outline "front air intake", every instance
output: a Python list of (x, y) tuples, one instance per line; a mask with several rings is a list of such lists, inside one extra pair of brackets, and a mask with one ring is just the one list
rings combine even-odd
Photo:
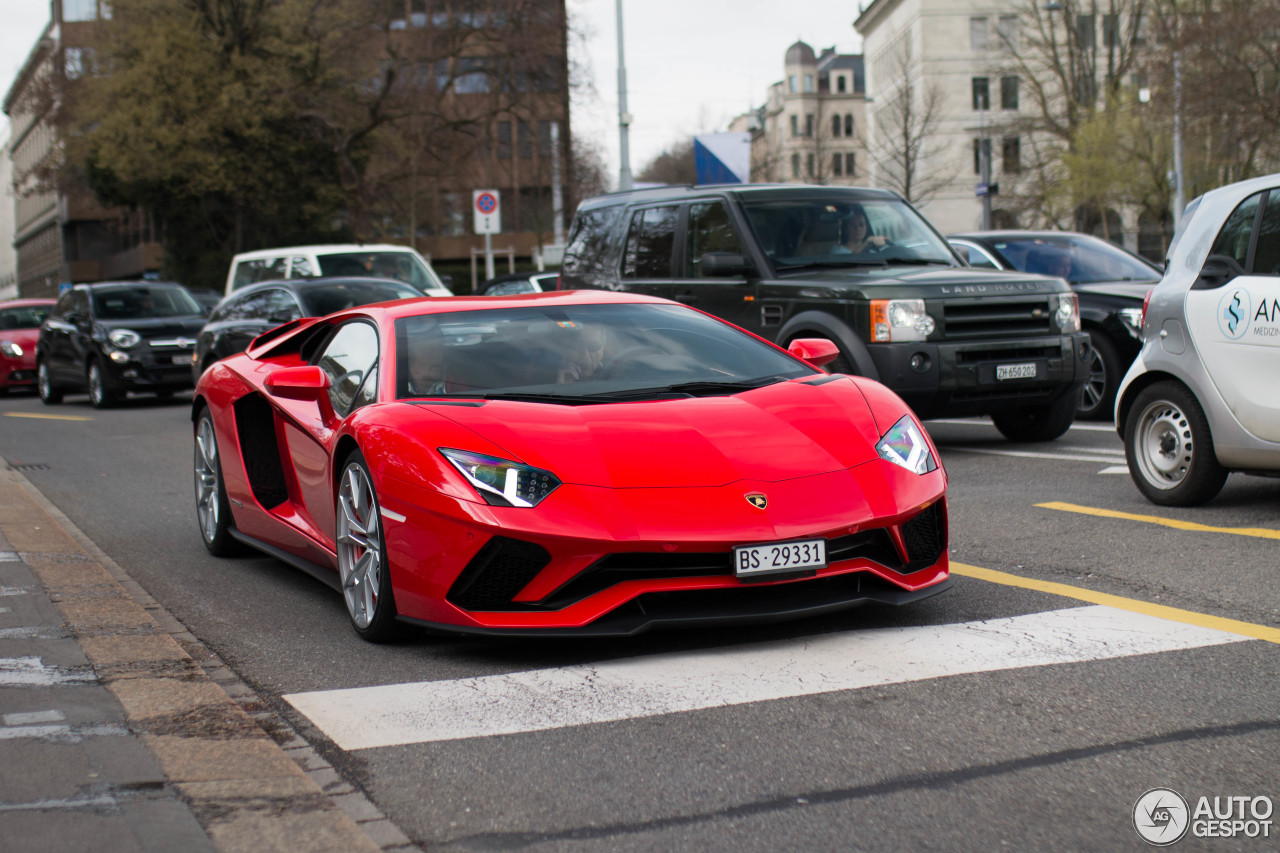
[(550, 554), (539, 545), (505, 537), (494, 537), (476, 554), (451, 587), (446, 597), (449, 602), (465, 610), (478, 611), (527, 610), (527, 605), (512, 604), (512, 600), (551, 560)]
[(908, 521), (902, 524), (900, 529), (907, 552), (908, 563), (903, 572), (917, 571), (932, 565), (937, 562), (947, 545), (946, 519), (942, 501), (938, 501)]

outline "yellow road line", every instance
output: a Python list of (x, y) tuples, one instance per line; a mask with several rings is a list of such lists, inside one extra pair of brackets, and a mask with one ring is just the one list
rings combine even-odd
[(1129, 513), (1082, 506), (1064, 502), (1048, 502), (1034, 505), (1038, 507), (1095, 516), (1150, 523), (1186, 531), (1221, 533), (1259, 538), (1280, 540), (1280, 530), (1264, 528), (1238, 528), (1218, 527), (1154, 516)]
[(1213, 629), (1280, 644), (1280, 629), (1175, 608), (1090, 590), (1066, 584), (1037, 580), (1018, 575), (952, 562), (950, 567), (953, 574), (987, 581), (998, 584), (1058, 595), (1078, 600), (1192, 625)]
[(4, 413), (6, 417), (56, 420), (71, 421), (92, 421), (93, 417), (83, 416), (67, 415), (34, 413), (13, 412), (9, 413)]

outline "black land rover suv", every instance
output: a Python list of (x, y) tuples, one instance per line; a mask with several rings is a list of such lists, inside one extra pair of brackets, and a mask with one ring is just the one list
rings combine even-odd
[(903, 397), (921, 418), (989, 414), (1004, 436), (1017, 441), (1055, 440), (1071, 426), (1088, 369), (1089, 337), (1081, 333), (1077, 298), (1062, 278), (967, 268), (942, 237), (900, 195), (884, 190), (786, 185), (735, 185), (646, 189), (597, 197), (583, 202), (575, 215), (564, 257), (560, 289), (603, 288), (661, 296), (695, 306), (785, 347), (796, 338), (826, 337), (836, 343), (842, 356), (828, 368), (878, 379)]

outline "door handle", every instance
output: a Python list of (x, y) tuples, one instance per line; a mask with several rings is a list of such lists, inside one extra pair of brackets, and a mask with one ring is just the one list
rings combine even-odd
[(697, 298), (696, 294), (691, 293), (677, 294), (674, 298), (677, 302), (688, 305), (692, 305), (697, 302)]

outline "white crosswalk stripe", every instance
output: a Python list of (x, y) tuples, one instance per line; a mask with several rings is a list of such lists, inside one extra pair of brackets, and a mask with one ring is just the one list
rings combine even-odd
[(1102, 606), (1087, 606), (970, 623), (855, 631), (730, 648), (618, 660), (594, 664), (452, 680), (298, 693), (283, 697), (343, 749), (350, 750), (518, 733), (622, 720), (974, 673), (1132, 656), (1246, 641), (1237, 635)]

